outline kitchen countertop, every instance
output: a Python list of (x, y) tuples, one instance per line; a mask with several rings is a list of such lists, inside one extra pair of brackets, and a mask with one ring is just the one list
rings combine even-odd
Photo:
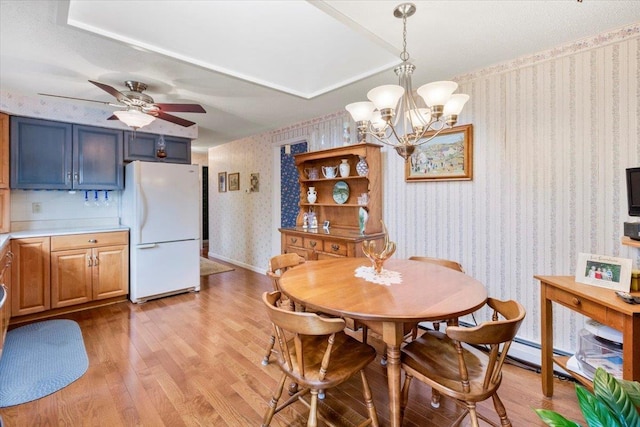
[(27, 230), (11, 232), (4, 234), (0, 234), (0, 250), (13, 238), (24, 238), (46, 236), (64, 235), (88, 233), (110, 232), (119, 231), (128, 231), (130, 228), (123, 226), (105, 226), (103, 227), (91, 227), (73, 228), (51, 229)]

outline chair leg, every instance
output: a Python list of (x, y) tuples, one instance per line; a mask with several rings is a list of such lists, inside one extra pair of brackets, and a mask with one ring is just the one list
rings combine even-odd
[(494, 406), (499, 417), (501, 422), (501, 426), (507, 427), (511, 427), (512, 425), (507, 415), (506, 410), (502, 402), (497, 393), (494, 393), (492, 396)]
[(402, 421), (404, 415), (405, 409), (408, 403), (410, 385), (413, 378), (413, 376), (407, 372), (405, 374), (405, 380), (402, 386), (401, 393), (401, 398), (400, 417)]
[(310, 406), (310, 411), (307, 423), (307, 427), (317, 427), (318, 419), (317, 409), (318, 403), (318, 390), (310, 390), (311, 397)]
[(477, 415), (475, 403), (471, 402), (466, 403), (470, 418), (471, 424), (472, 427), (479, 427), (478, 415)]
[(363, 396), (366, 407), (371, 421), (371, 426), (378, 427), (379, 425), (377, 414), (373, 400), (371, 390), (367, 379), (365, 373), (364, 369), (360, 371), (363, 389)]
[(431, 406), (436, 409), (440, 407), (441, 394), (440, 393), (438, 390), (432, 388)]
[(266, 412), (263, 420), (262, 427), (267, 427), (269, 426), (274, 415), (276, 411), (278, 401), (279, 401), (283, 391), (285, 382), (287, 378), (287, 376), (283, 374), (281, 378), (277, 388), (269, 404), (267, 412)]
[(270, 356), (273, 350), (275, 343), (275, 336), (271, 335), (269, 344), (268, 344), (266, 353), (261, 363), (262, 363), (263, 366), (267, 366), (269, 363)]

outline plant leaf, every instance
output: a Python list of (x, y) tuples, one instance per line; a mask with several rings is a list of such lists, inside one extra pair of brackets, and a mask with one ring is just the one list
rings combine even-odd
[(583, 416), (589, 427), (625, 427), (626, 425), (621, 422), (614, 416), (606, 405), (598, 400), (598, 398), (581, 386), (576, 385), (576, 392), (578, 400)]
[(640, 383), (632, 381), (624, 380), (616, 380), (629, 397), (634, 405), (640, 409)]
[(561, 415), (556, 412), (550, 410), (542, 409), (535, 409), (535, 411), (540, 418), (544, 422), (549, 426), (554, 427), (582, 427), (581, 425), (569, 420), (568, 420)]
[(603, 369), (597, 368), (594, 378), (594, 392), (597, 399), (606, 405), (622, 426), (640, 427), (640, 416), (637, 411), (631, 400), (616, 378)]

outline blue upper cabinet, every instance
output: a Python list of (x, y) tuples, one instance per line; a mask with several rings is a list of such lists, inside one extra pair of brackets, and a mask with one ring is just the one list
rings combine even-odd
[(138, 132), (125, 131), (124, 134), (125, 141), (124, 146), (124, 158), (125, 162), (137, 160), (155, 162), (180, 163), (187, 164), (191, 163), (191, 139), (172, 136), (161, 136), (165, 143), (163, 148), (160, 135)]
[(73, 188), (77, 189), (116, 190), (123, 188), (124, 165), (123, 160), (123, 131), (103, 128), (79, 125), (73, 125)]
[(10, 187), (18, 189), (52, 189), (67, 190), (72, 189), (117, 190), (123, 188), (123, 131), (37, 119), (13, 116), (11, 120), (11, 174)]

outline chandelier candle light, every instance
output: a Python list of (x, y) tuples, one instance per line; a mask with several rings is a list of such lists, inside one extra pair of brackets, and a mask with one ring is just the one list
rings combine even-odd
[(453, 94), (459, 85), (452, 81), (439, 81), (426, 84), (417, 89), (418, 98), (413, 94), (411, 78), (416, 66), (409, 62), (409, 54), (406, 48), (406, 20), (416, 12), (416, 6), (411, 3), (402, 3), (394, 9), (394, 16), (403, 20), (403, 50), (399, 58), (404, 62), (393, 70), (399, 78), (399, 85), (385, 85), (374, 88), (367, 93), (368, 101), (351, 103), (345, 107), (356, 123), (360, 138), (363, 142), (368, 134), (378, 141), (391, 146), (407, 161), (417, 146), (427, 143), (445, 129), (454, 126), (462, 109), (469, 98), (467, 94)]

